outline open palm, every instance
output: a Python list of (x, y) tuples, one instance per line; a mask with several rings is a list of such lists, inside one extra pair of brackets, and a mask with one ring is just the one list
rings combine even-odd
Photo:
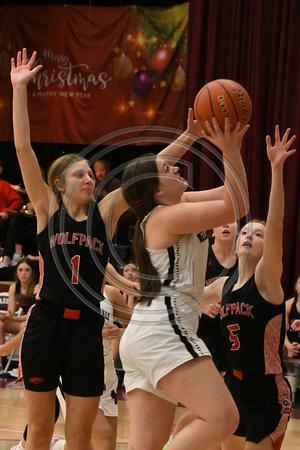
[(27, 58), (27, 50), (25, 48), (22, 50), (17, 53), (16, 63), (14, 58), (11, 59), (11, 81), (13, 85), (23, 84), (27, 84), (37, 73), (43, 66), (39, 65), (33, 68), (36, 58), (37, 52), (34, 52), (29, 60)]
[(288, 150), (294, 141), (296, 137), (295, 135), (288, 139), (290, 132), (290, 127), (286, 130), (281, 140), (280, 133), (279, 127), (280, 126), (276, 125), (275, 132), (275, 143), (273, 147), (271, 141), (270, 135), (266, 137), (267, 151), (268, 157), (270, 161), (274, 167), (284, 163), (285, 159), (296, 151), (295, 149), (291, 150)]

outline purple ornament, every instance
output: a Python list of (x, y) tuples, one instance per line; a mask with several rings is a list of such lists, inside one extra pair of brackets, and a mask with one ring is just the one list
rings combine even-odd
[(152, 77), (151, 77), (150, 73), (146, 70), (141, 70), (137, 72), (136, 73), (132, 79), (132, 88), (135, 93), (142, 97), (143, 97), (149, 94), (152, 89), (153, 83)]

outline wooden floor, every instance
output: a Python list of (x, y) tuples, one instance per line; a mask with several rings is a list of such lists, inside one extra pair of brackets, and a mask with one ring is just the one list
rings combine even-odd
[[(15, 379), (7, 378), (0, 378), (0, 450), (10, 450), (12, 446), (18, 443), (22, 435), (24, 428), (27, 423), (23, 389), (21, 383), (15, 384)], [(298, 404), (298, 396), (299, 390), (298, 388), (297, 396), (292, 419), (290, 421), (286, 435), (283, 443), (282, 450), (300, 450), (300, 401)], [(117, 450), (125, 450), (128, 446), (128, 418), (126, 404), (126, 396), (124, 392), (120, 390), (118, 394), (119, 400), (119, 413), (117, 443)], [(60, 416), (55, 427), (55, 436), (64, 436), (64, 427), (63, 418)], [(183, 407), (178, 407), (174, 424), (185, 410)]]

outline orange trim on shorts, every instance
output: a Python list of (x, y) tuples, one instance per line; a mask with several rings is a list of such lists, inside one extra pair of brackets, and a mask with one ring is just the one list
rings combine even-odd
[(75, 320), (78, 320), (80, 317), (81, 310), (77, 310), (66, 308), (64, 308), (64, 311), (63, 318)]
[(274, 442), (274, 450), (280, 450), (281, 448), (282, 443), (285, 436), (285, 432), (279, 436)]
[(243, 378), (243, 372), (241, 371), (239, 371), (235, 369), (233, 369), (233, 375), (240, 380), (244, 379)]

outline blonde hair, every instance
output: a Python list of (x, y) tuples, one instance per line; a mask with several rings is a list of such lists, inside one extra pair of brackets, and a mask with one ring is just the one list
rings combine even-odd
[(59, 191), (56, 188), (57, 185), (56, 180), (59, 180), (60, 183), (63, 183), (67, 175), (67, 173), (71, 166), (77, 162), (85, 160), (86, 159), (77, 154), (68, 154), (60, 157), (55, 160), (51, 165), (48, 172), (48, 183), (51, 189), (56, 195), (59, 200), (61, 200), (61, 196)]

